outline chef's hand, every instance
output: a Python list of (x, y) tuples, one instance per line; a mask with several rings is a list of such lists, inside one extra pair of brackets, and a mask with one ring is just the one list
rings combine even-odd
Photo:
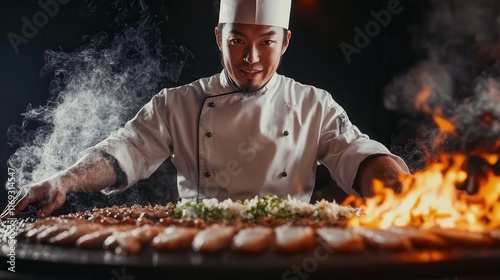
[(10, 201), (6, 208), (0, 216), (3, 219), (17, 215), (29, 205), (34, 204), (39, 204), (43, 206), (35, 213), (39, 217), (45, 217), (51, 214), (55, 210), (63, 205), (66, 199), (66, 195), (69, 187), (63, 185), (62, 182), (58, 176), (54, 176), (46, 180), (36, 183), (24, 186), (20, 189), (16, 197)]
[(16, 215), (23, 210), (29, 205), (35, 203), (39, 203), (44, 206), (36, 212), (37, 216), (41, 217), (45, 217), (64, 204), (67, 192), (93, 192), (100, 191), (112, 185), (118, 180), (113, 166), (108, 160), (98, 155), (90, 154), (81, 158), (77, 163), (65, 170), (54, 175), (43, 181), (22, 187), (14, 200), (10, 201), (6, 208), (0, 216), (0, 220)]
[(363, 196), (370, 197), (374, 195), (372, 187), (374, 179), (378, 179), (384, 183), (386, 187), (392, 188), (396, 192), (398, 192), (402, 184), (400, 180), (402, 175), (410, 175), (407, 170), (403, 169), (393, 158), (387, 155), (376, 155), (369, 157), (362, 162), (359, 168), (356, 180), (356, 183), (359, 187)]

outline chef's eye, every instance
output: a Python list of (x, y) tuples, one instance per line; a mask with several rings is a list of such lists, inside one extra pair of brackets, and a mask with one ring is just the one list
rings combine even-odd
[(231, 39), (229, 40), (230, 44), (243, 44), (244, 42), (243, 40), (239, 39)]

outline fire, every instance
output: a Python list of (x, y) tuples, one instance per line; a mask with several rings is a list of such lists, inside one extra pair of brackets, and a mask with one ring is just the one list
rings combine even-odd
[(414, 107), (415, 107), (417, 111), (419, 111), (427, 113), (432, 113), (432, 111), (429, 106), (428, 101), (431, 95), (431, 89), (429, 85), (425, 84), (422, 89), (417, 95), (414, 103)]
[[(424, 228), (440, 227), (445, 228), (454, 228), (472, 231), (484, 231), (500, 228), (500, 176), (496, 175), (491, 171), (487, 171), (487, 176), (480, 182), (481, 186), (477, 194), (469, 195), (463, 191), (457, 189), (458, 185), (463, 184), (469, 176), (464, 169), (467, 157), (462, 154), (446, 155), (442, 154), (436, 163), (431, 164), (425, 171), (416, 172), (413, 176), (402, 177), (403, 185), (399, 193), (395, 193), (392, 189), (386, 188), (381, 181), (375, 181), (373, 186), (376, 196), (367, 199), (364, 203), (358, 198), (350, 197), (343, 204), (355, 203), (362, 209), (363, 215), (349, 220), (349, 226), (365, 226), (379, 228), (388, 228), (392, 226), (410, 226)], [(498, 159), (498, 154), (490, 157)]]
[[(425, 229), (437, 227), (442, 228), (453, 228), (471, 231), (485, 232), (500, 228), (500, 175), (493, 173), (493, 167), (499, 167), (500, 154), (475, 151), (467, 155), (462, 153), (440, 154), (437, 160), (429, 165), (425, 170), (399, 178), (402, 183), (402, 187), (398, 193), (385, 186), (382, 181), (375, 180), (373, 184), (374, 196), (365, 200), (351, 196), (344, 201), (343, 205), (351, 205), (361, 208), (363, 215), (350, 219), (348, 226), (362, 226), (386, 229), (393, 226), (414, 227)], [(417, 109), (426, 113), (430, 113), (440, 130), (440, 134), (436, 138), (435, 145), (444, 144), (447, 136), (458, 136), (453, 123), (443, 118), (439, 108), (432, 112), (426, 102), (431, 94), (430, 87), (426, 84), (416, 98), (415, 105)], [(475, 171), (471, 171), (468, 165), (472, 165), (469, 160), (472, 156), (481, 161), (480, 175)], [(476, 184), (480, 187), (474, 194), (470, 194), (460, 188), (467, 184)], [(495, 149), (499, 147), (497, 142)]]
[(437, 125), (442, 133), (456, 134), (455, 128), (453, 124), (447, 120), (439, 116), (434, 116), (434, 120)]

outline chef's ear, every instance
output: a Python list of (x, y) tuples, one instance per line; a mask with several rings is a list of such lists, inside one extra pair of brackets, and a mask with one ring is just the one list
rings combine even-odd
[(286, 31), (286, 35), (284, 33), (284, 36), (286, 36), (286, 40), (284, 38), (283, 42), (282, 51), (282, 55), (286, 52), (287, 48), (288, 48), (291, 37), (292, 34), (290, 30), (288, 30)]
[(219, 23), (219, 25), (215, 27), (214, 31), (216, 39), (216, 42), (220, 51), (222, 51), (222, 33), (223, 25), (220, 25)]

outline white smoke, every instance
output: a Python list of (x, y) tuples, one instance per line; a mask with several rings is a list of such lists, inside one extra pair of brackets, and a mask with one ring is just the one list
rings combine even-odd
[[(431, 9), (422, 19), (422, 24), (415, 34), (418, 39), (419, 52), (424, 55), (423, 60), (405, 74), (393, 81), (385, 90), (385, 108), (405, 114), (409, 118), (407, 131), (413, 130), (413, 137), (405, 147), (396, 146), (392, 149), (401, 155), (417, 169), (424, 167), (425, 161), (443, 150), (467, 151), (480, 142), (484, 144), (500, 138), (500, 131), (498, 122), (500, 115), (498, 93), (500, 46), (500, 8), (496, 0), (479, 0), (475, 1), (459, 0), (425, 0)], [(427, 101), (429, 109), (436, 113), (441, 112), (444, 118), (454, 123), (458, 134), (449, 137), (439, 148), (434, 145), (434, 140), (438, 133), (438, 129), (429, 115), (416, 109), (415, 104), (418, 94), (425, 86), (429, 87), (431, 94)], [(415, 157), (419, 158), (418, 163), (411, 160)]]
[[(151, 16), (143, 1), (133, 1), (129, 3), (130, 10), (123, 9), (128, 5), (120, 5), (121, 16), (117, 16), (115, 33), (111, 35), (101, 32), (91, 37), (87, 44), (72, 52), (48, 50), (45, 54), (46, 63), (44, 70), (55, 75), (50, 87), (51, 97), (46, 106), (35, 108), (28, 106), (22, 126), (12, 126), (8, 132), (10, 143), (19, 147), (9, 160), (8, 165), (17, 170), (16, 181), (18, 187), (41, 180), (72, 165), (77, 159), (81, 151), (94, 145), (122, 126), (156, 93), (162, 88), (170, 86), (179, 79), (186, 62), (193, 55), (186, 49), (170, 41), (166, 44), (161, 41), (158, 24)], [(139, 13), (134, 15), (139, 18), (136, 23), (129, 25), (120, 24), (129, 18), (124, 16), (132, 13), (135, 9)], [(28, 128), (33, 124), (39, 127), (35, 130)]]

